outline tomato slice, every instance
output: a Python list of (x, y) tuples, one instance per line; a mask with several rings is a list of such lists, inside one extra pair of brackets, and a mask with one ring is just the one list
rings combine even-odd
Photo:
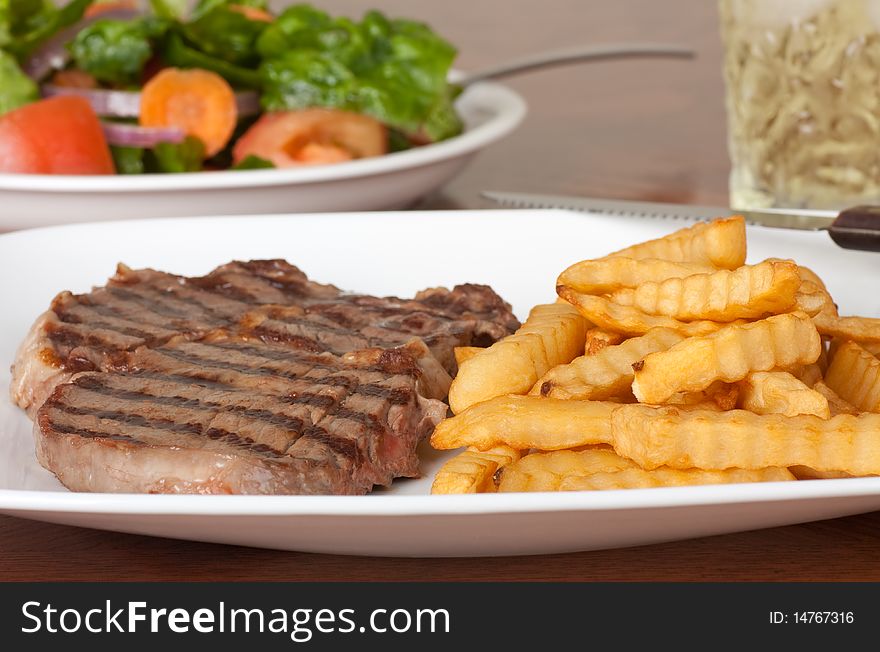
[(253, 21), (264, 22), (269, 23), (273, 22), (275, 17), (270, 13), (264, 10), (254, 7), (245, 5), (231, 4), (226, 7), (231, 11), (236, 12)]
[(252, 155), (271, 161), (277, 167), (294, 167), (304, 165), (328, 164), (387, 154), (388, 138), (386, 127), (373, 118), (349, 112), (322, 108), (264, 114), (238, 141), (233, 149), (233, 158), (236, 163)]
[(117, 1), (111, 1), (94, 3), (89, 6), (84, 13), (84, 18), (88, 18), (98, 16), (105, 13), (123, 9), (129, 9), (134, 11), (138, 11), (138, 4), (137, 0), (119, 0)]
[(98, 118), (86, 99), (74, 96), (58, 96), (21, 107), (0, 117), (0, 172), (48, 174), (70, 174), (93, 175), (111, 174), (115, 172), (113, 160)]

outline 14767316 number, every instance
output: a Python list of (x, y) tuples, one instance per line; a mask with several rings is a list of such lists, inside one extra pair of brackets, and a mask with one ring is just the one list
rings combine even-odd
[(854, 612), (850, 611), (795, 611), (788, 614), (778, 611), (774, 611), (770, 613), (770, 622), (774, 624), (784, 624), (788, 623), (803, 624), (852, 624), (854, 621)]

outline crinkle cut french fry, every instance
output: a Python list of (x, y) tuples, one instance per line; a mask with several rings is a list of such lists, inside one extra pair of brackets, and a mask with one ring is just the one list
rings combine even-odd
[(837, 394), (821, 380), (813, 383), (813, 389), (824, 396), (828, 402), (831, 416), (836, 416), (839, 414), (849, 414), (854, 415), (860, 412), (856, 407), (843, 399)]
[(560, 482), (567, 477), (612, 472), (639, 467), (633, 462), (618, 455), (612, 450), (591, 449), (583, 451), (564, 450), (528, 455), (503, 470), (498, 488), (498, 492), (549, 491), (556, 491)]
[(803, 313), (787, 313), (751, 323), (730, 325), (709, 336), (689, 338), (665, 351), (650, 354), (634, 366), (633, 392), (641, 403), (661, 404), (676, 392), (702, 391), (716, 381), (738, 382), (754, 371), (768, 371), (775, 368), (812, 363), (819, 357), (821, 340), (810, 318)]
[(810, 415), (791, 417), (780, 415), (759, 415), (743, 410), (734, 410), (721, 413), (686, 411), (671, 407), (655, 407), (634, 404), (618, 406), (611, 415), (614, 450), (648, 469), (664, 466), (713, 470), (732, 468), (755, 469), (773, 467), (807, 466), (819, 471), (841, 471), (855, 475), (880, 474), (880, 414), (864, 413), (857, 416), (841, 415), (826, 420)]
[(745, 221), (741, 216), (734, 216), (694, 225), (658, 239), (641, 243), (613, 253), (608, 257), (650, 258), (710, 265), (723, 269), (735, 269), (745, 264), (746, 254), (746, 244)]
[(729, 322), (739, 319), (752, 319), (785, 312), (793, 308), (801, 282), (796, 264), (790, 261), (772, 261), (750, 266), (743, 266), (733, 271), (721, 270), (710, 273), (696, 274), (682, 278), (672, 278), (657, 282), (647, 282), (636, 287), (616, 291), (609, 297), (613, 302), (635, 308), (647, 314), (664, 315), (685, 321), (702, 320)]
[(652, 470), (644, 470), (632, 461), (607, 450), (591, 450), (582, 452), (560, 451), (530, 455), (504, 468), (498, 488), (499, 492), (571, 491), (578, 490), (603, 490), (750, 482), (795, 480), (791, 472), (783, 468), (775, 468), (754, 470), (732, 469), (717, 471), (694, 469), (681, 470), (664, 467)]
[(619, 258), (604, 258), (581, 261), (572, 265), (561, 273), (557, 280), (557, 285), (564, 285), (582, 293), (591, 294), (604, 294), (624, 288), (633, 288), (647, 282), (655, 282), (673, 278), (681, 278), (693, 275), (715, 271), (711, 265), (674, 262), (666, 260)]
[(632, 364), (650, 353), (665, 350), (683, 340), (683, 336), (672, 330), (666, 329), (654, 329), (643, 336), (629, 339), (618, 345), (606, 347), (594, 355), (580, 357), (568, 364), (555, 367), (546, 373), (533, 387), (530, 394), (562, 399), (601, 400), (617, 397), (629, 394), (633, 378)]
[(779, 371), (753, 372), (740, 382), (741, 390), (739, 404), (741, 408), (759, 414), (781, 414), (787, 416), (810, 414), (826, 419), (830, 418), (831, 414), (827, 398), (817, 391), (812, 389), (790, 373)]
[(549, 450), (567, 449), (585, 445), (610, 443), (610, 413), (619, 404), (593, 401), (567, 401), (538, 397), (510, 395), (489, 400), (475, 405), (461, 413), (438, 424), (431, 438), (432, 447), (443, 450), (469, 446), (484, 450), (503, 444), (518, 450), (532, 449)]
[(816, 382), (822, 380), (824, 374), (823, 373), (819, 363), (822, 359), (825, 352), (824, 345), (820, 351), (820, 356), (815, 363), (804, 365), (799, 365), (787, 370), (798, 380), (808, 387), (812, 387)]
[(821, 289), (827, 291), (827, 288), (824, 282), (819, 275), (809, 268), (804, 266), (799, 266), (799, 274), (803, 281), (809, 281)]
[[(688, 322), (681, 321), (667, 316), (648, 315), (634, 308), (617, 304), (604, 297), (580, 293), (565, 286), (557, 286), (557, 292), (579, 310), (581, 314), (591, 322), (602, 328), (632, 336), (642, 335), (655, 328), (668, 328), (687, 336), (698, 336), (712, 333), (730, 324), (704, 320)], [(744, 323), (739, 321), (730, 323)]]
[(483, 452), (470, 448), (460, 453), (445, 463), (437, 473), (432, 485), (431, 494), (491, 493), (496, 491), (494, 476), (499, 469), (521, 458), (521, 452), (507, 446), (501, 445)]
[(819, 332), (825, 336), (868, 343), (880, 343), (880, 318), (872, 318), (855, 316), (837, 317), (820, 311), (813, 319)]
[(569, 362), (582, 353), (585, 342), (586, 322), (576, 309), (563, 302), (536, 306), (520, 329), (512, 335), (502, 339), (462, 364), (449, 390), (449, 405), (454, 413), (458, 413), (475, 404), (502, 395), (527, 393), (538, 379), (552, 367)]
[(822, 315), (819, 319), (837, 319), (837, 309), (829, 293), (822, 287), (810, 281), (802, 281), (801, 285), (796, 294), (796, 309), (804, 312), (814, 317)]
[(736, 408), (740, 391), (739, 384), (725, 383), (717, 380), (704, 390), (695, 392), (684, 392), (675, 394), (663, 403), (667, 405), (673, 405), (690, 409), (728, 410)]
[(454, 354), (457, 365), (459, 366), (479, 353), (485, 350), (483, 347), (465, 346), (460, 346), (458, 347), (454, 347)]
[(837, 349), (824, 380), (825, 384), (844, 400), (863, 411), (880, 412), (880, 360), (854, 342), (844, 342)]
[(620, 344), (625, 338), (622, 334), (598, 328), (589, 328), (586, 333), (586, 342), (584, 352), (587, 356), (597, 354), (606, 347)]
[(562, 479), (558, 486), (559, 491), (609, 490), (620, 489), (638, 489), (664, 487), (763, 482), (794, 481), (796, 477), (786, 468), (771, 468), (750, 470), (744, 469), (731, 469), (710, 471), (697, 469), (674, 469), (662, 467), (651, 470), (637, 468), (608, 473), (600, 473), (588, 476), (573, 476)]
[(830, 361), (829, 351), (825, 341), (823, 340), (821, 349), (819, 357), (815, 364), (823, 376), (827, 371)]
[(796, 479), (801, 480), (832, 479), (837, 479), (854, 477), (851, 474), (839, 471), (818, 471), (806, 466), (799, 465), (794, 466), (789, 469)]

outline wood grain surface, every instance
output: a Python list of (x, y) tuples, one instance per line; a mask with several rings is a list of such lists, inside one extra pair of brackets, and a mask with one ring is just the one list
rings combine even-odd
[[(716, 4), (707, 0), (543, 0), (471, 0), (464, 2), (373, 0), (368, 5), (426, 20), (460, 47), (459, 67), (470, 69), (527, 53), (577, 44), (646, 41), (688, 44), (700, 52), (697, 61), (633, 61), (583, 65), (527, 75), (509, 82), (529, 101), (530, 114), (520, 130), (476, 159), (464, 174), (422, 205), (429, 208), (486, 207), (477, 194), (485, 189), (562, 193), (693, 203), (725, 203), (728, 171)], [(360, 558), (279, 552), (168, 540), (51, 525), (0, 516), (0, 578), (4, 580), (536, 580), (880, 580), (880, 513), (823, 522), (638, 548), (525, 558), (429, 560)], [(318, 4), (335, 11), (359, 14), (367, 4), (354, 0), (321, 0)]]

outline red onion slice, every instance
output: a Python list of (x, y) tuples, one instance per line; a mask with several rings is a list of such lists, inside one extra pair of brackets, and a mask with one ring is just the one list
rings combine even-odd
[(41, 89), (44, 97), (63, 96), (80, 96), (87, 100), (94, 110), (100, 116), (106, 116), (126, 118), (137, 118), (140, 113), (141, 96), (139, 92), (98, 89), (87, 89), (72, 87), (58, 86), (51, 84), (44, 84)]
[(179, 127), (141, 127), (143, 126), (103, 121), (102, 126), (106, 138), (110, 145), (129, 147), (150, 148), (160, 143), (181, 143), (185, 138), (185, 133)]
[[(44, 97), (49, 97), (61, 95), (74, 95), (84, 97), (99, 116), (126, 118), (136, 118), (140, 115), (141, 93), (132, 91), (123, 91), (100, 89), (85, 89), (44, 84), (41, 89)], [(259, 95), (254, 91), (244, 91), (235, 94), (237, 110), (240, 118), (260, 113)]]
[(54, 70), (58, 70), (64, 68), (71, 58), (66, 46), (67, 43), (73, 40), (79, 31), (101, 19), (130, 20), (143, 13), (133, 9), (113, 9), (81, 20), (77, 23), (58, 32), (34, 51), (24, 64), (23, 69), (26, 74), (37, 81), (41, 80)]
[(236, 104), (239, 118), (258, 114), (261, 110), (259, 93), (253, 91), (243, 91), (235, 94)]

